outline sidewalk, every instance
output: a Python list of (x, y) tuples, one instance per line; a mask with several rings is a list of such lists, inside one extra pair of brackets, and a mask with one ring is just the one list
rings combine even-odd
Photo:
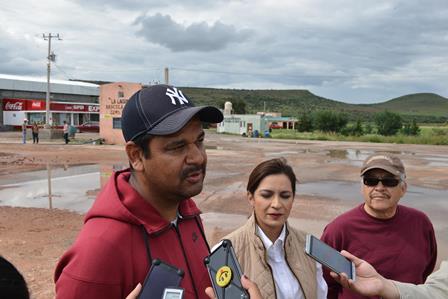
[[(100, 139), (99, 133), (89, 133), (76, 133), (74, 138), (70, 138), (68, 145), (73, 144), (79, 144), (92, 143), (95, 141)], [(9, 131), (7, 132), (0, 132), (0, 143), (18, 144), (22, 144), (22, 135), (21, 131)], [(65, 143), (63, 138), (59, 139), (44, 139), (39, 136), (39, 144), (56, 144), (60, 145)], [(30, 131), (29, 135), (27, 132), (27, 140), (26, 144), (33, 144), (32, 135)]]

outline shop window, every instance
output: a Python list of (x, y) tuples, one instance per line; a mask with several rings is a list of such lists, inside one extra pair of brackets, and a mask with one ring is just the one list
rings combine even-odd
[(113, 118), (113, 129), (121, 129), (121, 118)]

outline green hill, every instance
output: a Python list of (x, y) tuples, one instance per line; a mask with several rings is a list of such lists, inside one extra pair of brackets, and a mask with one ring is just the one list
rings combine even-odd
[(388, 101), (383, 103), (376, 104), (375, 106), (380, 109), (385, 109), (402, 114), (411, 115), (418, 115), (435, 116), (442, 117), (440, 116), (448, 117), (448, 99), (432, 93), (419, 93), (417, 94), (412, 94), (399, 97)]
[(280, 112), (285, 116), (300, 116), (302, 113), (320, 110), (330, 110), (347, 113), (351, 119), (361, 118), (362, 119), (373, 119), (374, 113), (386, 110), (401, 114), (404, 119), (415, 119), (419, 122), (445, 122), (448, 118), (448, 99), (435, 94), (427, 93), (407, 95), (384, 102), (373, 104), (350, 104), (321, 97), (314, 94), (306, 90), (253, 90), (201, 88), (185, 87), (181, 89), (192, 98), (196, 105), (213, 105), (223, 109), (224, 102), (229, 101), (234, 103), (244, 102), (246, 106), (246, 113), (255, 113), (264, 109), (271, 112)]

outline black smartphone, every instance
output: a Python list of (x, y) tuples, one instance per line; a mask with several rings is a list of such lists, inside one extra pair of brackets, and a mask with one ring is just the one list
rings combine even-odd
[(241, 286), (241, 279), (242, 273), (230, 240), (224, 239), (220, 243), (204, 261), (206, 266), (216, 295), (218, 299), (248, 299), (249, 295), (245, 289)]
[[(166, 289), (178, 289), (181, 281), (184, 275), (184, 271), (166, 263), (158, 259), (154, 259), (151, 266), (149, 271), (146, 277), (141, 291), (137, 299), (158, 299), (163, 298)], [(181, 299), (183, 292), (180, 292), (180, 297), (169, 297), (172, 298), (177, 298)]]
[(355, 268), (355, 264), (342, 255), (336, 250), (309, 233), (306, 237), (306, 243), (305, 252), (311, 257), (334, 272), (339, 273), (346, 273), (350, 279), (355, 280), (356, 276)]

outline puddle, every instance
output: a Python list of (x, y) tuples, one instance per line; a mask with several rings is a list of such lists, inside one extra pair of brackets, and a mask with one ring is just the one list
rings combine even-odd
[(53, 165), (49, 166), (44, 170), (39, 170), (16, 174), (0, 180), (0, 205), (21, 207), (54, 208), (65, 209), (81, 213), (85, 213), (91, 206), (100, 188), (106, 183), (113, 171), (120, 170), (128, 166), (122, 164), (112, 165), (92, 165), (64, 166), (57, 166)]
[(205, 148), (207, 150), (224, 150), (224, 147), (220, 146), (206, 145)]
[(448, 156), (440, 155), (435, 155), (431, 157), (424, 157), (423, 159), (427, 161), (429, 161), (428, 166), (441, 167), (448, 167)]
[(24, 173), (23, 176), (18, 176), (15, 183), (4, 184), (0, 185), (0, 205), (27, 207), (68, 209), (69, 210), (83, 213), (89, 209), (94, 200), (95, 196), (90, 194), (94, 191), (100, 188), (100, 173), (98, 165), (89, 165), (87, 166), (77, 166), (66, 168), (58, 168)]
[[(98, 192), (107, 181), (113, 172), (129, 166), (125, 164), (117, 164), (113, 165), (98, 165), (56, 166), (43, 170), (37, 170), (0, 178), (0, 205), (46, 208), (59, 208), (84, 213), (90, 208)], [(302, 183), (298, 185), (297, 193), (299, 200), (301, 196), (325, 198), (331, 200), (337, 200), (353, 206), (363, 201), (360, 191), (360, 182), (334, 181), (318, 181), (316, 182)], [(447, 191), (413, 186), (411, 185), (402, 201), (403, 204), (408, 205), (432, 214), (448, 214)], [(246, 184), (239, 179), (224, 186), (212, 184), (205, 189), (224, 193), (244, 190)], [(231, 176), (241, 176), (241, 172), (211, 171), (207, 174), (207, 180), (219, 179)], [(369, 151), (360, 151), (348, 150), (339, 152), (345, 152), (345, 159), (364, 159), (364, 156), (370, 154)]]
[[(299, 184), (297, 190), (297, 195), (300, 201), (300, 197), (306, 195), (316, 197), (324, 197), (330, 199), (345, 201), (354, 205), (363, 201), (360, 186), (360, 182), (330, 181), (319, 181)], [(408, 185), (408, 189), (406, 195), (401, 199), (400, 203), (423, 211), (429, 215), (431, 219), (445, 219), (448, 212), (447, 191)]]

